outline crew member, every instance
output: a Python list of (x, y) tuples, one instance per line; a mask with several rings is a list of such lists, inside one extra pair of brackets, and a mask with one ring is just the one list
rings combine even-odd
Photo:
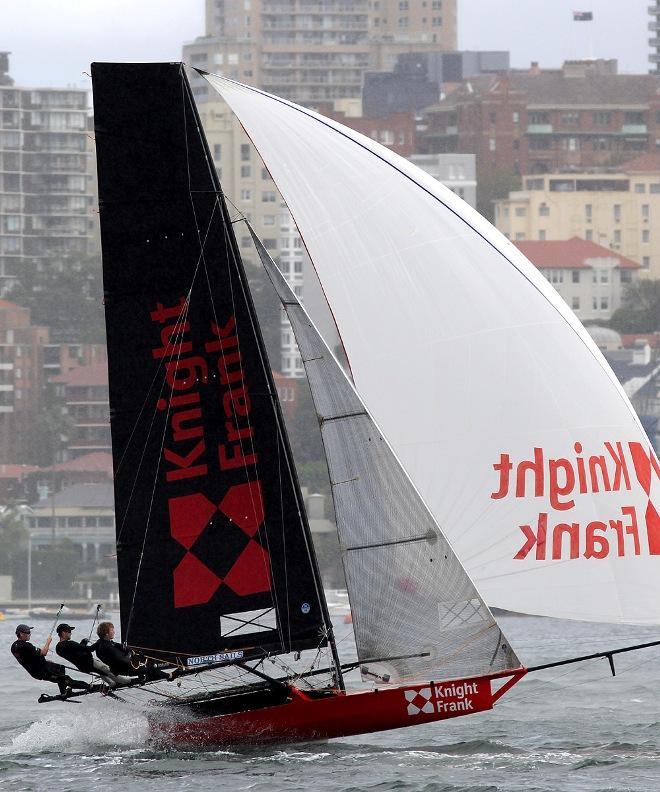
[(71, 694), (74, 689), (87, 690), (91, 687), (84, 682), (70, 678), (66, 673), (65, 666), (45, 660), (51, 644), (52, 635), (48, 637), (43, 647), (39, 649), (30, 642), (32, 628), (24, 624), (19, 624), (16, 629), (17, 640), (11, 645), (11, 653), (33, 678), (52, 682), (57, 684), (61, 695), (65, 696)]
[(118, 643), (113, 640), (115, 636), (115, 629), (113, 624), (109, 622), (102, 622), (98, 625), (97, 632), (99, 639), (94, 646), (98, 659), (107, 665), (113, 674), (134, 677), (141, 677), (149, 681), (163, 679), (172, 680), (175, 676), (175, 672), (168, 674), (145, 663), (129, 649), (125, 649)]
[(96, 648), (96, 644), (90, 644), (84, 639), (80, 643), (72, 639), (72, 631), (76, 628), (64, 623), (57, 625), (56, 630), (59, 640), (55, 648), (57, 654), (67, 660), (80, 670), (86, 673), (97, 673), (108, 686), (113, 688), (120, 684), (128, 684), (131, 680), (123, 677), (119, 678), (112, 674), (109, 667), (100, 660), (93, 656), (93, 652)]

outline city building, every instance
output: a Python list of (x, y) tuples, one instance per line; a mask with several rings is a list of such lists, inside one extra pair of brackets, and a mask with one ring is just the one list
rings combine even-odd
[(67, 540), (77, 547), (83, 564), (89, 563), (110, 567), (114, 567), (115, 539), (114, 495), (112, 484), (76, 484), (57, 493), (50, 494), (31, 504), (23, 519), (28, 530), (32, 549), (41, 549), (62, 540)]
[(438, 103), (441, 92), (447, 93), (463, 80), (478, 74), (492, 74), (509, 70), (509, 53), (502, 51), (469, 51), (447, 52), (434, 51), (430, 52), (408, 52), (399, 55), (392, 70), (365, 73), (362, 97), (365, 115), (376, 117), (404, 111), (418, 111)]
[(543, 274), (581, 321), (592, 320), (607, 321), (621, 305), (625, 288), (636, 278), (639, 267), (637, 263), (618, 254), (610, 249), (582, 239), (576, 237), (563, 241), (519, 241), (514, 244)]
[(656, 0), (648, 6), (648, 12), (652, 19), (648, 24), (649, 33), (651, 37), (649, 38), (648, 43), (650, 48), (649, 61), (651, 65), (649, 72), (655, 74), (660, 74), (660, 2)]
[(642, 276), (655, 279), (660, 278), (660, 234), (655, 226), (660, 219), (660, 153), (642, 156), (630, 161), (619, 170), (608, 172), (564, 172), (523, 176), (523, 190), (510, 193), (509, 197), (495, 202), (495, 226), (513, 241), (530, 240), (561, 240), (577, 236), (610, 248), (615, 252), (640, 264)]
[(111, 453), (108, 371), (105, 363), (88, 366), (80, 366), (51, 379), (56, 399), (59, 400), (72, 425), (71, 435), (66, 440), (67, 455), (73, 458), (94, 452)]
[[(183, 60), (193, 67), (222, 74), (300, 103), (306, 104), (360, 96), (364, 73), (368, 70), (392, 70), (398, 54), (414, 51), (456, 50), (456, 0), (363, 0), (247, 0), (206, 0), (206, 34), (183, 47)], [(193, 77), (193, 89), (197, 98), (203, 101), (209, 94), (204, 81)]]
[(15, 86), (8, 73), (8, 53), (0, 53), (0, 295), (14, 282), (26, 260), (35, 263), (39, 267), (71, 257), (84, 256), (97, 248), (96, 227), (92, 216), (93, 190), (88, 150), (87, 121), (89, 107), (87, 90), (68, 88), (28, 88)]
[(418, 136), (419, 150), (426, 153), (469, 152), (476, 154), (478, 182), (491, 177), (500, 170), (515, 173), (543, 173), (573, 169), (616, 166), (643, 153), (654, 152), (660, 148), (660, 77), (653, 75), (618, 75), (616, 60), (566, 61), (561, 69), (541, 69), (535, 62), (529, 70), (510, 70), (497, 74), (471, 76), (462, 82), (437, 105), (424, 112), (425, 131)]
[(471, 154), (416, 154), (408, 157), (411, 162), (445, 185), (474, 208), (476, 208), (476, 195), (477, 189), (475, 156)]

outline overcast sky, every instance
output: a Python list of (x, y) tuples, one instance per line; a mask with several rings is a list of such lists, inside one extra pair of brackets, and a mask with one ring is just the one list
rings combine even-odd
[[(0, 50), (11, 50), (11, 72), (17, 84), (28, 86), (89, 85), (84, 73), (92, 60), (148, 61), (180, 59), (182, 43), (204, 33), (204, 0), (0, 0)], [(648, 0), (469, 0), (458, 0), (459, 49), (509, 49), (513, 67), (528, 66), (534, 59), (544, 67), (559, 66), (564, 59), (582, 57), (618, 57), (621, 72), (640, 73), (648, 71)], [(594, 22), (582, 23), (572, 22), (572, 10), (594, 11)]]

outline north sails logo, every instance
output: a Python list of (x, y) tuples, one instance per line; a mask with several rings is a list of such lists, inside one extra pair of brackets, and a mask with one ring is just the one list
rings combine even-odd
[[(581, 443), (577, 442), (573, 446), (576, 456), (571, 458), (547, 458), (542, 448), (534, 448), (533, 458), (514, 462), (508, 454), (500, 454), (500, 460), (492, 466), (499, 476), (498, 486), (489, 496), (495, 500), (510, 498), (547, 498), (551, 510), (540, 512), (533, 523), (519, 525), (524, 541), (513, 559), (554, 560), (579, 557), (601, 559), (614, 555), (619, 557), (642, 554), (660, 555), (660, 517), (650, 497), (653, 476), (660, 477), (660, 467), (654, 452), (638, 442), (603, 443), (603, 453), (585, 456)], [(623, 501), (613, 513), (586, 523), (571, 520), (571, 512), (578, 507), (579, 495), (620, 492), (626, 498), (625, 493), (636, 489), (638, 484), (648, 498), (643, 513), (632, 494), (629, 502)], [(553, 511), (562, 517), (560, 521), (553, 520)]]

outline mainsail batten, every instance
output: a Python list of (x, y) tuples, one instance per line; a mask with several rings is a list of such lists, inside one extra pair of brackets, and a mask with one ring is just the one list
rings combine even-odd
[(215, 76), (206, 77), (235, 111), (267, 165), (299, 228), (332, 309), (348, 357), (357, 389), (488, 603), (515, 611), (587, 620), (656, 623), (660, 622), (660, 575), (656, 574), (660, 545), (660, 465), (626, 395), (588, 334), (552, 287), (510, 242), (442, 185), (387, 149), (343, 126), (290, 103)]
[[(358, 654), (364, 679), (412, 682), (432, 678), (454, 678), (492, 674), (519, 668), (520, 663), (479, 594), (348, 379), (251, 227), (251, 233), (263, 264), (288, 315), (304, 363), (319, 420), (329, 469), (337, 527), (350, 599)], [(368, 663), (374, 657), (384, 658), (380, 663)]]
[(327, 644), (329, 623), (301, 498), (271, 376), (232, 228), (182, 65), (178, 64), (93, 64), (93, 74), (114, 461), (119, 579), (123, 641), (153, 656), (182, 660), (235, 652), (239, 658), (314, 648)]

